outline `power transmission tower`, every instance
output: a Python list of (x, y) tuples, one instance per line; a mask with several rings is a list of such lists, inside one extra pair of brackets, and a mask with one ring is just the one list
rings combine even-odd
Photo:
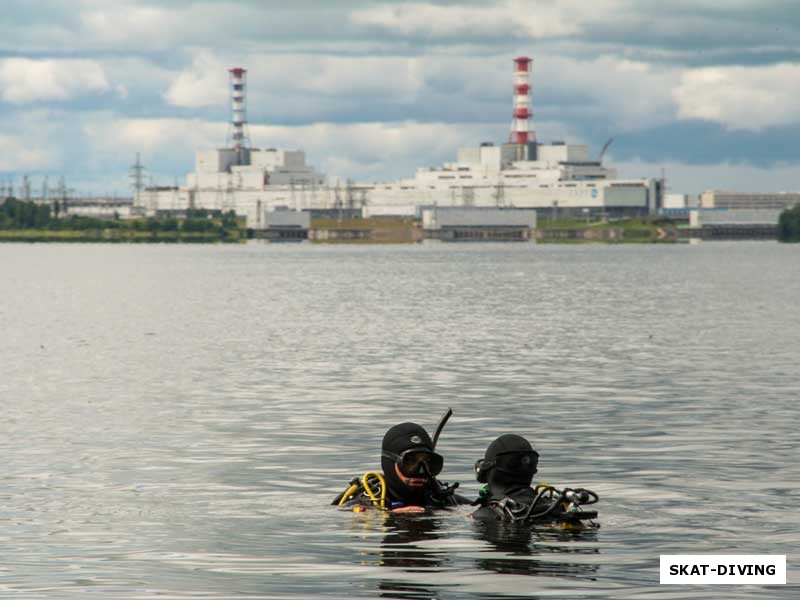
[(348, 178), (346, 181), (345, 196), (345, 200), (347, 209), (352, 210), (354, 207), (354, 197), (353, 184), (352, 180)]
[(155, 187), (154, 181), (152, 176), (150, 176), (149, 181), (148, 208), (148, 212), (151, 212), (153, 216), (156, 216), (159, 208), (158, 203), (157, 191)]
[(71, 190), (67, 186), (63, 174), (59, 179), (58, 185), (56, 189), (56, 198), (54, 202), (54, 211), (58, 217), (61, 214), (67, 214), (68, 210), (68, 201)]
[(340, 183), (338, 179), (334, 191), (334, 206), (338, 213), (338, 221), (341, 222), (342, 218), (342, 201), (340, 193)]
[(222, 212), (226, 213), (230, 211), (235, 210), (235, 195), (233, 183), (231, 176), (227, 177), (225, 192), (223, 198), (223, 203)]
[(132, 184), (131, 184), (135, 194), (134, 201), (134, 206), (139, 206), (140, 202), (141, 192), (144, 186), (144, 173), (145, 169), (140, 160), (140, 153), (136, 152), (136, 162), (131, 166), (130, 173), (130, 177), (132, 180)]

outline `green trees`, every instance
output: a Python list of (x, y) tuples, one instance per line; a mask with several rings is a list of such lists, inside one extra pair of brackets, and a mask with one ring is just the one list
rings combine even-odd
[(59, 209), (57, 204), (51, 205), (22, 201), (15, 198), (0, 199), (0, 241), (78, 241), (183, 242), (235, 242), (246, 240), (243, 224), (233, 211), (189, 210), (185, 218), (168, 215), (123, 219), (115, 212), (113, 218), (107, 219), (72, 214)]
[(6, 199), (0, 206), (0, 229), (39, 229), (46, 228), (51, 224), (50, 207), (46, 205), (38, 205), (32, 202), (21, 201), (11, 197)]
[(778, 240), (781, 242), (800, 242), (800, 205), (795, 205), (793, 208), (784, 210), (780, 215), (778, 225)]

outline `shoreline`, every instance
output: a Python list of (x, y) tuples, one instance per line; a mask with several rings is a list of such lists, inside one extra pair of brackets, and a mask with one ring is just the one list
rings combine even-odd
[(176, 243), (206, 244), (211, 243), (241, 243), (246, 241), (246, 235), (221, 235), (217, 233), (198, 232), (132, 231), (116, 229), (92, 230), (55, 230), (19, 229), (17, 230), (0, 230), (0, 243), (104, 243), (111, 244), (126, 243), (143, 244)]

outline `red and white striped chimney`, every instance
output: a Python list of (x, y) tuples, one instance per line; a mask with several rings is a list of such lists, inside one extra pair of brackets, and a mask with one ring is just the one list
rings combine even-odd
[(247, 123), (246, 102), (246, 76), (247, 70), (240, 67), (229, 68), (231, 103), (231, 119), (229, 129), (229, 142), (241, 157), (243, 153), (243, 149), (249, 147), (249, 139), (246, 128)]
[(532, 116), (530, 97), (530, 73), (533, 60), (527, 57), (518, 57), (514, 59), (514, 85), (513, 108), (513, 118), (511, 128), (510, 143), (525, 144), (536, 141), (535, 134), (529, 127), (529, 120)]

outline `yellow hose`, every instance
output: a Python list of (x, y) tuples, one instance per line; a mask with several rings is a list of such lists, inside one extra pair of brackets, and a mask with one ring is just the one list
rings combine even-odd
[[(373, 506), (383, 509), (386, 509), (386, 501), (387, 487), (383, 475), (377, 472), (366, 472), (362, 477), (362, 486), (372, 502)], [(380, 495), (380, 501), (370, 486), (368, 479), (371, 477), (377, 478), (381, 486)]]
[(346, 491), (343, 494), (337, 506), (342, 506), (349, 498), (351, 494), (358, 490), (359, 485), (356, 483), (350, 485)]
[[(382, 474), (377, 472), (365, 472), (361, 479), (361, 485), (357, 481), (352, 483), (342, 495), (337, 506), (343, 506), (350, 498), (352, 494), (356, 493), (359, 489), (363, 487), (364, 491), (370, 499), (373, 506), (385, 510), (386, 506), (386, 502), (387, 488), (385, 480)], [(380, 485), (380, 498), (373, 489), (369, 481), (370, 478), (376, 479)]]

